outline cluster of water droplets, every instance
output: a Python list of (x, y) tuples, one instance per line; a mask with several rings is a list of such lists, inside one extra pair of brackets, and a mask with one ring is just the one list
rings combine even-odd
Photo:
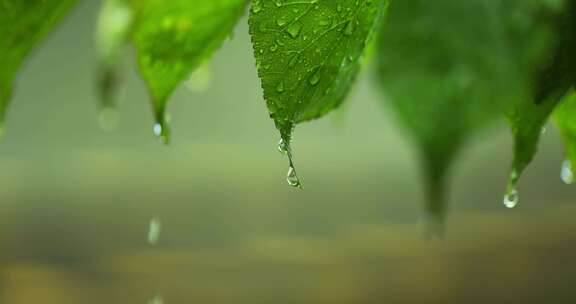
[(302, 188), (302, 185), (300, 180), (297, 174), (293, 163), (291, 150), (290, 143), (286, 141), (283, 139), (281, 139), (278, 144), (278, 151), (283, 154), (287, 156), (289, 161), (289, 168), (288, 170), (286, 179), (288, 184), (293, 187), (298, 188)]

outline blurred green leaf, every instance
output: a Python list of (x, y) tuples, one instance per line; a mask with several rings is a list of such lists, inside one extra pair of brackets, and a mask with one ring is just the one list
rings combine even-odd
[(446, 207), (445, 196), (447, 175), (454, 159), (465, 143), (499, 117), (509, 104), (524, 100), (530, 85), (530, 72), (541, 52), (532, 45), (540, 43), (540, 31), (532, 27), (533, 17), (538, 8), (534, 1), (460, 0), (440, 0), (436, 1), (405, 0), (395, 2), (391, 5), (389, 15), (381, 34), (378, 53), (380, 82), (385, 95), (385, 100), (394, 111), (418, 147), (423, 168), (428, 201), (427, 212), (435, 224), (442, 224)]
[[(198, 0), (112, 0), (105, 4), (103, 11), (106, 18), (102, 20), (100, 27), (103, 39), (103, 61), (115, 60), (119, 47), (119, 42), (128, 31), (137, 52), (139, 69), (147, 84), (152, 100), (156, 123), (153, 130), (164, 143), (169, 141), (169, 133), (165, 111), (168, 100), (174, 90), (196, 68), (209, 58), (230, 34), (244, 10), (247, 0), (212, 0), (208, 1)], [(106, 99), (108, 85), (104, 81), (104, 91), (103, 95)], [(125, 4), (131, 9), (131, 13), (125, 13)], [(109, 69), (110, 73), (109, 77), (114, 78), (114, 71)], [(110, 5), (110, 9), (106, 15), (106, 5)], [(131, 24), (131, 28), (127, 29), (126, 24)]]
[(559, 130), (565, 146), (567, 160), (563, 165), (561, 174), (562, 180), (568, 184), (570, 184), (574, 182), (573, 164), (576, 164), (576, 92), (572, 89), (566, 96), (554, 112), (554, 120)]
[(360, 59), (386, 11), (388, 2), (384, 0), (349, 0), (267, 1), (257, 0), (253, 2), (249, 21), (251, 34), (258, 71), (270, 115), (281, 135), (286, 151), (290, 154), (289, 145), (294, 127), (298, 123), (321, 117), (340, 105), (348, 92), (359, 70), (361, 63)]
[(106, 129), (109, 119), (115, 118), (108, 116), (114, 115), (120, 88), (122, 85), (123, 74), (121, 65), (124, 53), (125, 45), (128, 40), (133, 22), (133, 13), (128, 3), (124, 0), (105, 0), (100, 11), (97, 28), (96, 39), (98, 61), (98, 74), (97, 74), (101, 105), (101, 123)]
[(142, 74), (148, 85), (153, 101), (157, 124), (161, 130), (157, 131), (163, 141), (168, 141), (169, 131), (165, 119), (165, 109), (168, 98), (176, 87), (180, 83), (196, 68), (209, 58), (230, 34), (244, 10), (247, 0), (170, 0), (129, 0), (135, 12), (135, 26), (133, 32), (133, 41), (138, 53), (138, 63)]
[(55, 25), (75, 2), (75, 0), (0, 0), (0, 129), (4, 120), (7, 106), (11, 98), (14, 84), (14, 79), (24, 61), (31, 51), (40, 41), (45, 35), (53, 29)]
[(510, 42), (514, 45), (524, 48), (524, 53), (531, 54), (536, 54), (535, 58), (524, 60), (524, 66), (528, 68), (522, 72), (532, 77), (531, 88), (525, 98), (516, 100), (508, 110), (507, 114), (514, 138), (514, 158), (507, 188), (507, 195), (504, 202), (508, 207), (513, 207), (517, 202), (516, 186), (521, 175), (532, 160), (537, 151), (540, 136), (549, 117), (576, 79), (576, 28), (576, 1), (572, 0), (562, 1), (532, 1), (532, 6), (524, 5), (534, 11), (532, 26), (523, 34), (527, 39), (517, 33), (509, 36)]

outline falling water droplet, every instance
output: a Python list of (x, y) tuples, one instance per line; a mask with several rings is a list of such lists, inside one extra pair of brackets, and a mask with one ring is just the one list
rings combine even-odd
[(293, 166), (291, 165), (289, 168), (287, 175), (287, 181), (290, 186), (297, 188), (301, 188), (301, 183), (299, 179)]
[(518, 193), (516, 189), (512, 189), (508, 191), (508, 192), (504, 197), (503, 202), (504, 206), (511, 209), (517, 206), (517, 205), (519, 201), (519, 197)]
[(148, 243), (152, 245), (156, 245), (158, 242), (160, 237), (161, 229), (161, 224), (162, 226), (161, 220), (158, 216), (154, 216), (150, 221), (149, 223), (148, 236)]
[(161, 294), (157, 294), (146, 303), (148, 304), (162, 304), (164, 303), (163, 298)]
[(99, 115), (99, 119), (98, 120), (100, 128), (105, 131), (110, 131), (115, 130), (118, 124), (118, 117), (117, 110), (113, 107), (105, 107), (100, 111)]
[(569, 160), (565, 160), (562, 165), (561, 172), (561, 177), (562, 181), (566, 184), (573, 184), (574, 182), (574, 175), (572, 169), (571, 163)]

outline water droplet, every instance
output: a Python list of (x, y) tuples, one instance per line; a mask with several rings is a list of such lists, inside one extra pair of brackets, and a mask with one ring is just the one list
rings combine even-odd
[(169, 134), (170, 136), (169, 127), (169, 118), (167, 115), (165, 118), (161, 115), (159, 114), (157, 118), (156, 122), (153, 127), (153, 132), (154, 134), (158, 139), (161, 143), (166, 145), (169, 144)]
[(344, 34), (348, 36), (352, 35), (356, 28), (353, 20), (349, 20), (351, 21), (348, 21), (344, 29)]
[(290, 149), (289, 145), (284, 139), (280, 139), (279, 143), (278, 144), (278, 151), (283, 154), (288, 154), (288, 153)]
[(154, 216), (150, 221), (149, 223), (148, 234), (148, 243), (152, 245), (156, 245), (158, 243), (160, 236), (161, 228), (161, 224), (162, 226), (161, 220), (158, 216)]
[(546, 134), (547, 133), (547, 129), (545, 126), (541, 128), (541, 134)]
[(270, 46), (270, 51), (273, 52), (277, 51), (278, 49), (278, 45), (276, 44), (272, 44), (274, 45)]
[(118, 117), (117, 110), (113, 107), (105, 107), (100, 111), (98, 120), (100, 128), (105, 131), (110, 131), (115, 130), (118, 124)]
[(159, 123), (155, 123), (153, 129), (154, 135), (159, 137), (160, 136), (162, 135), (162, 125)]
[(562, 165), (561, 172), (561, 177), (562, 181), (566, 184), (573, 184), (574, 182), (574, 175), (572, 169), (571, 163), (569, 160), (565, 160)]
[(162, 295), (158, 294), (157, 294), (146, 303), (148, 304), (162, 304), (164, 303)]
[(504, 206), (511, 209), (512, 208), (516, 207), (519, 202), (519, 197), (518, 193), (516, 189), (511, 189), (504, 197), (503, 202)]
[(292, 38), (297, 38), (299, 35), (301, 31), (301, 25), (298, 23), (293, 23), (287, 28), (287, 32), (289, 33)]
[(276, 89), (278, 93), (280, 93), (284, 92), (285, 88), (284, 87), (284, 83), (281, 81), (278, 85)]
[(291, 69), (292, 68), (297, 64), (299, 56), (298, 55), (299, 54), (294, 55), (290, 60), (288, 65)]
[(261, 11), (262, 9), (261, 1), (259, 0), (257, 0), (253, 2), (252, 11), (252, 12), (256, 14), (257, 13)]
[(311, 76), (309, 80), (309, 83), (314, 86), (318, 84), (320, 81), (320, 69), (316, 70)]
[(290, 166), (287, 175), (287, 181), (290, 186), (297, 188), (301, 188), (301, 184), (299, 179), (293, 166)]
[(281, 27), (285, 25), (287, 22), (287, 20), (285, 16), (281, 17), (276, 20), (277, 25)]

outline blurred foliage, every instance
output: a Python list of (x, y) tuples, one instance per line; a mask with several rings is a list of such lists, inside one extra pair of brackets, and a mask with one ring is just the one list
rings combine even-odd
[[(576, 79), (576, 0), (441, 0), (437, 1), (413, 0), (391, 1), (387, 22), (382, 21), (388, 7), (388, 0), (314, 0), (300, 1), (278, 0), (252, 0), (249, 22), (255, 60), (269, 112), (281, 134), (280, 150), (289, 156), (288, 182), (293, 186), (301, 186), (292, 163), (290, 144), (294, 126), (298, 123), (321, 117), (340, 105), (350, 89), (361, 67), (361, 57), (370, 47), (370, 39), (381, 24), (383, 28), (376, 53), (379, 82), (389, 102), (419, 148), (429, 197), (428, 213), (440, 221), (445, 211), (444, 193), (451, 163), (469, 139), (503, 117), (509, 120), (515, 141), (514, 158), (505, 202), (509, 208), (517, 204), (516, 182), (535, 154), (542, 127)], [(131, 43), (137, 51), (139, 71), (147, 84), (155, 114), (154, 132), (164, 143), (169, 141), (166, 105), (175, 88), (206, 61), (230, 34), (246, 7), (248, 0), (104, 0), (96, 32), (99, 62), (98, 81), (104, 115), (113, 110), (123, 79), (122, 61), (126, 44)], [(0, 0), (0, 116), (11, 97), (13, 78), (29, 51), (75, 1), (38, 0), (18, 1)], [(572, 159), (572, 98), (557, 110), (556, 117)]]
[(475, 134), (484, 129), (511, 108), (515, 116), (510, 119), (516, 137), (517, 153), (514, 168), (518, 175), (531, 158), (542, 126), (554, 105), (537, 105), (531, 91), (543, 63), (555, 51), (554, 22), (563, 22), (557, 8), (546, 1), (452, 0), (429, 1), (407, 0), (393, 3), (381, 33), (378, 56), (380, 82), (388, 102), (417, 144), (421, 155), (429, 200), (427, 210), (434, 218), (441, 221), (445, 211), (445, 182), (450, 166), (461, 147)]
[(52, 30), (55, 25), (60, 19), (76, 1), (72, 0), (0, 0), (0, 129), (2, 128), (6, 113), (6, 109), (11, 98), (14, 84), (14, 79), (24, 60), (30, 52), (48, 32)]

